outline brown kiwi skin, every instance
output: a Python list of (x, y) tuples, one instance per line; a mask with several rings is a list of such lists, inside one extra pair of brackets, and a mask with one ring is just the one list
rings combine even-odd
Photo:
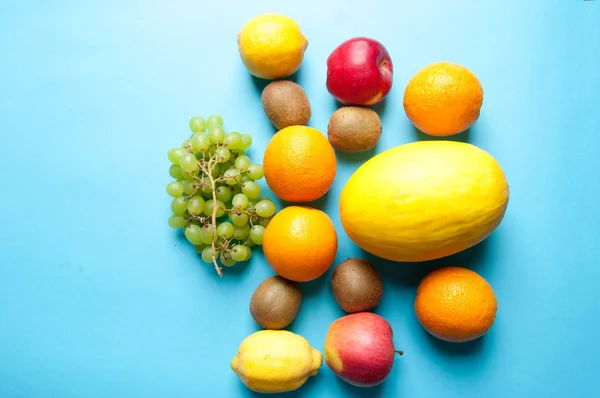
[(309, 100), (305, 92), (299, 84), (288, 80), (280, 80), (269, 83), (263, 90), (261, 98), (262, 103), (265, 113), (271, 122), (278, 130), (295, 125), (306, 125), (309, 121), (312, 113)]
[(333, 272), (331, 283), (335, 299), (342, 309), (348, 313), (352, 313), (373, 310), (381, 300), (383, 293), (383, 283), (380, 276), (372, 265), (366, 259), (349, 258), (336, 267)]
[(287, 327), (295, 318), (297, 314), (301, 303), (302, 297), (301, 293), (295, 283), (279, 276), (273, 276), (264, 280), (255, 290), (250, 301), (250, 312), (254, 320), (262, 327), (266, 329), (277, 330)]
[(381, 121), (378, 114), (371, 109), (357, 106), (346, 106), (340, 108), (334, 112), (330, 118), (328, 126), (328, 138), (333, 147), (341, 152), (352, 153), (367, 151), (375, 147), (381, 135), (382, 129)]

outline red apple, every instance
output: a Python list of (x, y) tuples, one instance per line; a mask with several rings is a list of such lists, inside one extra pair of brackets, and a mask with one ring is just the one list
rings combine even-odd
[(382, 101), (388, 94), (392, 86), (393, 68), (392, 61), (388, 52), (382, 44), (375, 40), (363, 37), (348, 39), (338, 46), (330, 55), (327, 60), (327, 77), (326, 86), (331, 95), (340, 102), (346, 105), (355, 105), (370, 106)]
[(325, 353), (325, 360), (329, 368), (343, 380), (353, 385), (361, 387), (369, 387), (379, 384), (385, 380), (391, 371), (396, 352), (402, 355), (402, 351), (395, 351), (392, 339), (393, 333), (390, 324), (381, 316), (368, 312), (361, 312), (345, 316), (333, 322), (329, 327), (324, 349)]

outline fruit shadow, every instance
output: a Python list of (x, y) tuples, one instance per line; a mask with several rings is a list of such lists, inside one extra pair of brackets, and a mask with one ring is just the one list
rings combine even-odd
[(328, 192), (321, 197), (311, 202), (305, 202), (301, 203), (297, 202), (289, 202), (284, 200), (280, 200), (282, 207), (283, 208), (291, 206), (305, 206), (318, 209), (322, 211), (327, 211), (325, 210), (330, 199), (330, 192)]
[(302, 75), (302, 67), (297, 72), (285, 78), (271, 80), (259, 78), (250, 74), (249, 75), (255, 88), (260, 95), (262, 95), (262, 92), (266, 86), (270, 83), (274, 81), (281, 80), (286, 80), (294, 82), (298, 84)]
[[(339, 378), (335, 377), (337, 386), (342, 393), (338, 396), (347, 397), (355, 397), (360, 398), (365, 397), (383, 397), (385, 382), (375, 386), (366, 388), (356, 387), (347, 383)], [(269, 397), (278, 398), (304, 398), (313, 396), (318, 388), (322, 388), (323, 383), (319, 378), (319, 373), (315, 376), (311, 377), (297, 390), (283, 393), (268, 394)], [(249, 396), (257, 398), (266, 396), (263, 394), (251, 391), (250, 392)], [(323, 372), (323, 368), (319, 371), (319, 372)], [(241, 388), (245, 388), (243, 384)]]
[(473, 126), (461, 133), (455, 135), (449, 136), (440, 137), (427, 134), (418, 129), (414, 125), (410, 124), (414, 134), (415, 138), (420, 141), (454, 141), (466, 143), (469, 143), (471, 138), (471, 134), (476, 128)]
[(341, 396), (346, 397), (384, 397), (384, 391), (385, 381), (375, 386), (369, 387), (357, 387), (348, 383), (344, 381), (338, 377), (336, 377), (337, 384), (339, 389), (342, 393)]
[[(364, 106), (367, 108), (371, 109), (377, 113), (382, 119), (384, 116), (387, 108), (387, 104), (388, 100), (387, 97), (380, 102), (374, 105), (370, 106)], [(333, 99), (336, 109), (339, 109), (343, 107), (348, 106), (340, 102), (335, 99)]]
[(462, 357), (478, 355), (483, 349), (485, 345), (486, 335), (482, 336), (477, 339), (468, 342), (458, 343), (446, 342), (435, 337), (428, 333), (425, 329), (421, 327), (421, 331), (425, 334), (428, 341), (435, 350), (444, 355), (450, 357)]
[(416, 263), (402, 262), (396, 262), (380, 258), (362, 250), (362, 257), (370, 261), (380, 274), (384, 280), (406, 286), (415, 287), (419, 284), (423, 277), (435, 269), (444, 266), (458, 266), (468, 268), (473, 270), (479, 272), (489, 263), (485, 261), (487, 251), (490, 246), (490, 241), (494, 239), (494, 235), (492, 235), (475, 246), (453, 255), (434, 260)]
[(313, 281), (297, 283), (297, 285), (301, 291), (301, 292), (304, 297), (314, 297), (319, 296), (326, 287), (330, 278), (332, 270), (330, 268), (326, 273), (315, 279)]
[[(240, 277), (244, 274), (254, 260), (254, 255), (249, 261), (237, 262), (234, 266), (230, 267), (226, 267), (222, 266), (223, 277), (229, 276), (235, 278)], [(257, 249), (252, 249), (255, 250)]]
[(354, 153), (349, 153), (341, 152), (336, 150), (336, 154), (337, 160), (341, 163), (346, 164), (350, 164), (363, 163), (370, 159), (370, 158), (374, 157), (377, 152), (377, 145), (373, 148), (366, 151)]
[[(304, 398), (309, 397), (314, 395), (319, 387), (318, 379), (319, 375), (309, 377), (305, 383), (301, 387), (296, 390), (288, 392), (280, 393), (270, 393), (268, 394), (260, 393), (249, 390), (240, 382), (240, 389), (245, 389), (244, 393), (249, 392), (247, 396), (257, 398), (264, 398), (266, 395), (270, 398)], [(238, 396), (246, 396), (245, 394)]]

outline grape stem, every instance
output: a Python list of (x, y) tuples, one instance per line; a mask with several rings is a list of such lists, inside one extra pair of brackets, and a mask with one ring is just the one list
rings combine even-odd
[(203, 171), (209, 179), (212, 190), (213, 206), (212, 217), (212, 224), (213, 226), (212, 231), (211, 250), (212, 258), (215, 269), (220, 278), (223, 276), (221, 268), (218, 264), (216, 254), (215, 243), (217, 235), (216, 231), (217, 227), (216, 220), (216, 216), (218, 208), (216, 205), (217, 201), (216, 194), (216, 185), (215, 180), (212, 174), (209, 170), (212, 170), (214, 157), (211, 158), (206, 166), (204, 161), (199, 163)]

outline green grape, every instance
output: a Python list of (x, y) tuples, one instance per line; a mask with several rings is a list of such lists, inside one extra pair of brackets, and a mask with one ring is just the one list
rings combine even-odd
[(197, 215), (202, 214), (202, 212), (205, 206), (205, 202), (203, 198), (197, 195), (196, 195), (188, 199), (187, 208), (188, 212), (193, 215)]
[(226, 162), (219, 165), (219, 170), (220, 172), (219, 176), (223, 176), (225, 172), (231, 168), (231, 166), (230, 162)]
[(232, 202), (232, 206), (237, 209), (242, 209), (242, 210), (247, 208), (249, 201), (246, 195), (242, 194), (237, 194), (233, 197)]
[(169, 195), (173, 197), (178, 197), (182, 196), (184, 192), (183, 189), (183, 185), (181, 182), (177, 181), (172, 181), (167, 185), (166, 190), (168, 194)]
[(233, 235), (234, 231), (234, 227), (231, 223), (227, 222), (223, 222), (218, 225), (217, 230), (217, 235), (221, 238), (226, 239), (230, 239)]
[(209, 223), (210, 224), (206, 224), (201, 228), (200, 237), (203, 243), (207, 244), (207, 245), (212, 243), (213, 236), (214, 230), (213, 225)]
[(173, 148), (168, 151), (168, 159), (171, 163), (175, 164), (179, 164), (181, 155), (182, 155), (186, 152), (183, 149), (179, 148)]
[(264, 177), (264, 175), (263, 166), (259, 164), (252, 164), (247, 168), (249, 177), (253, 179), (254, 180), (259, 180)]
[(184, 214), (187, 209), (187, 202), (186, 198), (182, 197), (175, 197), (171, 203), (171, 209), (174, 214), (180, 216)]
[(242, 139), (241, 149), (245, 150), (252, 146), (252, 138), (250, 135), (246, 134), (243, 134), (241, 135)]
[(229, 201), (231, 198), (231, 191), (229, 187), (224, 185), (221, 185), (217, 187), (216, 192), (216, 198), (219, 200), (224, 203)]
[(241, 146), (242, 142), (242, 137), (240, 133), (236, 132), (231, 132), (227, 134), (226, 135), (224, 141), (224, 145), (231, 150), (232, 149), (237, 149)]
[(251, 181), (255, 181), (253, 179), (249, 177), (247, 173), (242, 173), (241, 180), (241, 184)]
[(207, 136), (204, 132), (198, 132), (193, 135), (190, 141), (192, 149), (196, 152), (206, 151), (209, 147), (210, 146), (210, 142)]
[(230, 149), (231, 152), (233, 157), (235, 158), (246, 155), (245, 154), (245, 151), (240, 149)]
[[(211, 246), (207, 246), (202, 252), (201, 256), (203, 261), (207, 263), (212, 263), (213, 261), (212, 257), (213, 255), (213, 251)], [(219, 256), (219, 250), (215, 249), (214, 253), (216, 258)]]
[(203, 253), (201, 252), (208, 246), (205, 244), (201, 244), (199, 245), (194, 245), (194, 247), (195, 251), (199, 254)]
[(275, 205), (272, 201), (268, 200), (262, 200), (257, 203), (255, 209), (256, 207), (256, 214), (264, 218), (270, 217), (274, 215), (276, 210), (276, 206)]
[(182, 170), (183, 178), (187, 180), (195, 180), (197, 176), (198, 178), (199, 169), (199, 168), (191, 172), (184, 171), (182, 168)]
[(191, 154), (189, 153), (185, 153), (187, 154), (183, 154), (180, 158), (180, 165), (183, 170), (187, 172), (192, 173), (197, 172), (199, 168), (197, 159)]
[(250, 181), (245, 183), (242, 185), (242, 192), (250, 199), (254, 199), (259, 197), (261, 192), (260, 186), (255, 182), (254, 181)]
[(217, 149), (216, 150), (217, 145), (212, 143), (211, 142), (211, 146), (210, 146), (208, 151), (207, 152), (207, 158), (209, 158), (214, 157)]
[(216, 163), (215, 163), (212, 168), (211, 171), (211, 176), (214, 178), (216, 178), (220, 176), (220, 165)]
[(238, 212), (232, 212), (229, 217), (231, 220), (234, 226), (242, 226), (248, 223), (248, 215), (244, 213)]
[(249, 236), (250, 234), (250, 237), (251, 241), (255, 243), (255, 244), (262, 245), (263, 240), (263, 236), (265, 229), (265, 227), (261, 225), (255, 225), (251, 228)]
[(203, 242), (201, 238), (201, 234), (202, 228), (199, 226), (194, 224), (190, 224), (185, 230), (185, 235), (188, 241), (194, 245), (198, 245), (203, 243)]
[(216, 114), (212, 114), (208, 117), (207, 122), (208, 126), (210, 127), (217, 126), (222, 127), (224, 123), (222, 118), (220, 115)]
[(175, 164), (172, 164), (169, 169), (169, 174), (172, 178), (176, 179), (180, 179), (184, 177), (183, 172), (180, 166)]
[(183, 228), (186, 224), (186, 220), (180, 215), (176, 215), (174, 214), (169, 217), (168, 221), (168, 225), (172, 228), (176, 229)]
[[(228, 148), (219, 148), (216, 153), (218, 163), (224, 163), (229, 161), (231, 154)], [(220, 174), (216, 174), (218, 175), (213, 177), (216, 177)]]
[[(204, 214), (208, 216), (212, 216), (213, 208), (214, 204), (213, 200), (206, 200), (204, 210)], [(225, 206), (223, 202), (219, 200), (217, 200), (216, 204), (218, 208), (216, 212), (216, 216), (217, 218), (223, 216), (225, 213)]]
[(205, 202), (205, 206), (203, 210), (203, 213), (207, 216), (212, 216), (214, 201), (212, 200), (206, 200)]
[(202, 184), (201, 188), (203, 193), (207, 194), (211, 194), (212, 197), (212, 188), (211, 183), (208, 177), (204, 177), (202, 180)]
[(192, 149), (191, 142), (189, 138), (182, 143), (181, 147), (184, 151), (185, 152), (189, 153), (193, 152)]
[(230, 255), (232, 260), (236, 261), (237, 262), (245, 261), (247, 258), (247, 252), (245, 246), (241, 245), (235, 245), (232, 249)]
[(225, 213), (225, 205), (222, 201), (218, 200), (216, 201), (218, 207), (216, 215), (217, 219), (219, 217), (222, 217)]
[(222, 252), (219, 258), (219, 259), (223, 266), (230, 267), (236, 264), (236, 261), (232, 259), (229, 255), (226, 255), (223, 253)]
[(246, 239), (249, 235), (250, 231), (250, 225), (246, 224), (242, 226), (234, 226), (234, 229), (233, 238), (237, 240), (242, 240)]
[(211, 143), (216, 144), (222, 144), (224, 140), (225, 136), (225, 133), (222, 127), (216, 126), (212, 126), (214, 127), (210, 127), (208, 133), (208, 137)]
[(195, 193), (197, 185), (196, 181), (192, 180), (184, 180), (182, 181), (183, 189), (184, 193), (189, 196), (193, 195)]
[(255, 214), (256, 210), (256, 205), (257, 201), (255, 200), (249, 200), (248, 203), (246, 210), (247, 212), (251, 214)]
[(251, 161), (249, 157), (245, 155), (244, 155), (237, 157), (235, 160), (235, 168), (241, 171), (246, 171), (251, 164)]
[(240, 193), (242, 193), (241, 186), (239, 185), (234, 185), (231, 187), (232, 195), (233, 196), (234, 196)]
[(251, 247), (248, 246), (244, 246), (247, 253), (246, 260), (244, 261), (249, 261), (252, 256), (252, 252)]
[(269, 223), (271, 219), (272, 218), (262, 218), (259, 223), (259, 225), (260, 225), (266, 228)]
[(234, 169), (229, 169), (224, 173), (223, 177), (225, 181), (226, 184), (231, 185), (236, 185), (240, 183), (241, 181), (241, 175), (238, 170)]
[(205, 131), (207, 127), (207, 123), (204, 118), (203, 118), (199, 116), (195, 116), (190, 119), (189, 126), (191, 131), (195, 133), (203, 132)]

